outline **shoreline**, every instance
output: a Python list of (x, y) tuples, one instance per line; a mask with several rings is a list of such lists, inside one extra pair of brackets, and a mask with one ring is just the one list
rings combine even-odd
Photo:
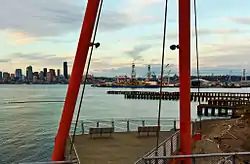
[[(27, 83), (0, 83), (0, 85), (67, 85), (70, 83), (31, 83), (33, 84)], [(108, 86), (104, 86), (106, 87), (102, 86), (98, 87), (94, 86), (90, 86), (93, 88), (108, 88), (115, 89), (119, 88), (132, 89), (145, 89), (143, 88), (150, 89), (158, 89), (161, 87), (146, 87), (142, 86), (134, 87), (130, 87), (124, 86), (126, 87)], [(200, 89), (209, 88), (249, 88), (250, 86), (234, 87), (228, 87), (216, 86), (212, 86), (210, 87), (189, 87), (192, 88), (202, 88)], [(161, 88), (179, 88), (179, 86), (164, 86)], [(92, 85), (94, 84), (88, 83), (85, 85)], [(83, 84), (85, 83), (80, 83)]]
[[(245, 116), (238, 118), (215, 119), (207, 120), (201, 120), (201, 130), (200, 128), (201, 136), (202, 140), (194, 141), (192, 147), (192, 154), (217, 153), (243, 152), (250, 151), (250, 117), (249, 115), (245, 115)], [(250, 161), (250, 157), (244, 156), (239, 156), (239, 160), (242, 161), (246, 161), (244, 160)], [(210, 162), (212, 162), (208, 160), (216, 160), (208, 157), (207, 161), (200, 161), (201, 159), (196, 159), (199, 161), (205, 164)], [(200, 122), (196, 122), (195, 127), (199, 126)]]

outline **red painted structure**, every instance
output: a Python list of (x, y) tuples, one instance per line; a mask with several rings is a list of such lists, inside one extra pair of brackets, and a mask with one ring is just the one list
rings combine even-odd
[[(52, 159), (54, 161), (59, 161), (64, 160), (64, 154), (72, 120), (79, 90), (86, 61), (89, 48), (89, 46), (94, 46), (91, 44), (91, 40), (98, 10), (100, 4), (100, 0), (89, 0), (87, 6), (83, 23), (75, 58), (71, 76), (69, 84), (61, 120), (59, 127), (57, 136), (55, 140), (55, 144)], [(181, 154), (191, 154), (191, 146), (192, 142), (191, 133), (190, 101), (190, 0), (179, 0), (179, 62), (180, 84), (180, 134)], [(191, 164), (191, 159), (184, 159), (185, 164)]]
[(71, 76), (64, 106), (58, 131), (55, 141), (54, 151), (53, 152), (52, 161), (60, 161), (64, 160), (64, 155), (67, 141), (73, 116), (76, 103), (81, 82), (82, 82), (82, 77), (87, 57), (89, 48), (91, 41), (98, 11), (99, 6), (100, 4), (100, 0), (89, 0), (86, 9), (84, 19), (80, 36), (77, 49)]
[[(180, 87), (180, 139), (181, 152), (179, 153), (186, 154), (191, 154), (191, 146), (192, 142), (191, 133), (191, 123), (190, 102), (190, 0), (179, 0), (179, 65)], [(191, 164), (191, 159), (185, 159), (183, 162), (186, 164)]]

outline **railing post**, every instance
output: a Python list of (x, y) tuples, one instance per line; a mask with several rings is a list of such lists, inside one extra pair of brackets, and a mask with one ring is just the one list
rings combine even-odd
[(180, 151), (180, 133), (178, 131), (177, 136), (177, 151)]
[(82, 134), (84, 134), (84, 122), (83, 121), (81, 122)]
[(173, 153), (173, 136), (171, 136), (170, 141), (170, 145), (171, 151), (170, 152), (171, 154), (170, 155), (174, 154)]
[(145, 126), (145, 120), (142, 120), (142, 126)]
[(96, 127), (99, 127), (99, 121), (97, 121)]
[(174, 131), (176, 131), (177, 130), (176, 125), (176, 120), (174, 120)]
[(127, 132), (131, 131), (130, 130), (130, 124), (128, 119), (127, 121)]
[(194, 158), (196, 157), (192, 158), (192, 164), (196, 164), (196, 158)]
[(114, 126), (114, 122), (113, 119), (111, 123), (112, 127), (112, 128), (116, 127)]
[[(163, 150), (163, 156), (166, 156), (166, 145), (167, 147), (166, 142), (164, 142), (163, 147), (164, 145)], [(164, 159), (163, 162), (165, 164), (167, 164), (167, 159)]]
[(196, 126), (197, 122), (196, 118), (195, 121), (191, 121), (191, 136), (194, 136), (195, 132), (196, 130), (197, 132)]
[[(158, 149), (156, 149), (155, 152), (155, 156), (157, 157), (158, 155)], [(158, 160), (156, 157), (154, 162), (156, 163), (154, 164), (158, 164)]]
[(164, 145), (163, 150), (163, 156), (166, 156), (166, 142), (164, 142), (164, 143), (163, 147)]
[(235, 164), (236, 164), (236, 158), (234, 154), (232, 158), (232, 163)]

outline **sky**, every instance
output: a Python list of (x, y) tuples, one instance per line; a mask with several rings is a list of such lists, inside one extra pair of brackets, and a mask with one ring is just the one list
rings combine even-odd
[[(22, 0), (21, 4), (19, 0), (9, 0), (1, 3), (0, 18), (0, 71), (14, 72), (18, 68), (25, 69), (28, 65), (32, 65), (34, 71), (39, 71), (45, 67), (55, 69), (62, 69), (62, 65), (63, 61), (68, 61), (70, 72), (73, 63), (86, 4), (86, 0), (76, 0), (72, 1), (64, 0), (44, 0), (40, 1), (28, 0)], [(131, 75), (131, 64), (135, 62), (137, 75), (142, 77), (146, 76), (147, 70), (147, 65), (151, 64), (153, 72), (160, 73), (162, 46), (162, 42), (165, 0), (104, 0), (104, 3), (99, 26), (96, 41), (100, 42), (101, 46), (93, 51), (93, 56), (89, 72), (95, 76), (106, 76)], [(249, 58), (250, 48), (250, 12), (249, 8), (250, 4), (249, 0), (228, 0), (197, 0), (198, 34), (199, 63), (201, 74), (235, 74), (240, 75), (243, 68), (250, 71), (250, 62)], [(178, 0), (168, 0), (167, 35), (165, 57), (165, 64), (170, 64), (172, 73), (178, 73), (178, 51), (170, 51), (169, 46), (173, 44), (178, 44)], [(192, 35), (191, 55), (192, 73), (196, 74), (196, 67), (193, 0), (192, 1), (191, 17)]]

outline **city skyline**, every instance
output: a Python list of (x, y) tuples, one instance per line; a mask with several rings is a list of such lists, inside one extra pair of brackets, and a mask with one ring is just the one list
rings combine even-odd
[[(77, 0), (71, 2), (64, 0), (34, 2), (31, 0), (25, 0), (22, 5), (17, 5), (17, 0), (11, 0), (3, 4), (0, 15), (8, 15), (9, 19), (0, 16), (0, 43), (1, 47), (0, 62), (2, 72), (14, 72), (16, 68), (26, 68), (27, 65), (32, 65), (35, 70), (41, 70), (45, 65), (49, 68), (61, 68), (61, 61), (68, 61), (68, 72), (70, 73), (73, 62), (83, 16), (84, 10), (86, 4), (81, 0)], [(101, 46), (94, 51), (90, 69), (90, 74), (94, 74), (98, 76), (108, 76), (130, 74), (131, 70), (131, 63), (135, 62), (138, 76), (144, 76), (145, 68), (150, 63), (157, 71), (160, 67), (162, 28), (163, 20), (164, 0), (123, 0), (119, 1), (105, 0), (101, 19), (96, 41), (100, 42)], [(217, 74), (228, 74), (232, 69), (234, 74), (240, 75), (243, 68), (250, 69), (250, 63), (246, 59), (250, 50), (250, 17), (247, 17), (250, 13), (248, 9), (250, 2), (246, 0), (242, 0), (240, 4), (237, 0), (222, 0), (220, 1), (213, 0), (209, 1), (197, 1), (200, 65), (201, 72), (207, 72)], [(169, 1), (167, 32), (166, 57), (165, 64), (169, 63), (173, 65), (172, 70), (178, 73), (178, 51), (170, 51), (168, 47), (172, 44), (178, 43), (177, 36), (177, 30), (178, 18), (176, 0)], [(192, 46), (192, 71), (195, 75), (195, 46), (193, 39)], [(194, 16), (192, 7), (192, 29), (194, 29)], [(18, 14), (11, 11), (24, 11)], [(191, 38), (194, 39), (194, 33)]]
[(7, 84), (11, 84), (33, 83), (45, 84), (52, 83), (68, 83), (69, 78), (67, 61), (64, 61), (63, 64), (63, 70), (62, 74), (59, 68), (55, 69), (49, 68), (44, 68), (41, 70), (34, 70), (32, 66), (31, 65), (27, 66), (25, 70), (19, 68), (15, 69), (15, 72), (2, 72), (0, 69), (0, 83)]
[[(61, 68), (53, 68), (45, 67), (40, 70), (38, 70), (34, 69), (34, 66), (33, 65), (29, 65), (29, 64), (24, 68), (16, 68), (12, 71), (8, 72), (9, 71), (3, 71), (4, 69), (0, 67), (0, 72), (4, 73), (5, 72), (11, 74), (15, 74), (15, 75), (17, 74), (26, 75), (26, 72), (27, 68), (31, 66), (32, 68), (32, 72), (35, 73), (33, 72), (38, 72), (38, 73), (42, 71), (43, 72), (48, 72), (48, 70), (52, 69), (56, 71), (57, 71), (57, 75), (58, 74), (58, 70), (60, 70), (60, 73), (61, 75), (65, 75), (64, 71), (63, 73), (62, 71), (62, 74), (61, 74), (61, 70), (65, 70), (64, 69), (63, 65)], [(69, 76), (68, 72), (67, 70), (67, 73)], [(64, 61), (63, 63), (65, 63)]]

